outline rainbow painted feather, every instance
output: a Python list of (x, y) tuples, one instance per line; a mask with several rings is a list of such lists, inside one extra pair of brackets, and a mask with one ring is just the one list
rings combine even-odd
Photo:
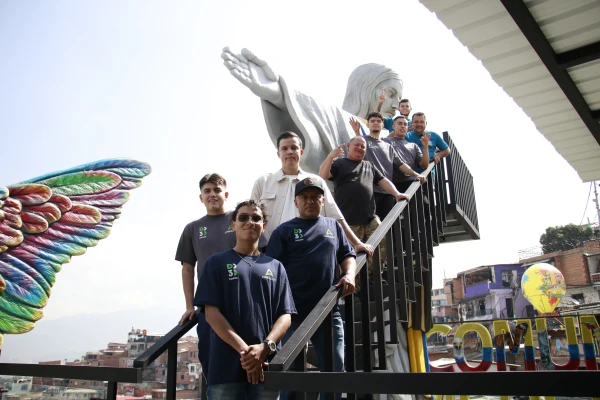
[(119, 217), (122, 205), (128, 201), (129, 191), (140, 186), (142, 179), (152, 171), (147, 163), (125, 159), (108, 159), (49, 174), (7, 187), (0, 186), (0, 351), (3, 343), (3, 334), (21, 334), (33, 329), (36, 321), (41, 319), (53, 285), (62, 265), (70, 261), (71, 256), (80, 255), (109, 235), (114, 220)]

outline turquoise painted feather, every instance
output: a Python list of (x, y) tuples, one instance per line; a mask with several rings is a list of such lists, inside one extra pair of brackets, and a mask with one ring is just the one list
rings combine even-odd
[(43, 315), (42, 309), (46, 305), (58, 272), (64, 263), (68, 263), (72, 256), (84, 254), (88, 247), (94, 246), (109, 235), (114, 221), (120, 215), (122, 205), (128, 201), (130, 190), (140, 186), (143, 178), (151, 172), (150, 166), (142, 162), (125, 159), (108, 159), (80, 166), (64, 171), (49, 174), (7, 187), (0, 187), (0, 351), (2, 347), (4, 334), (20, 334), (30, 331)]

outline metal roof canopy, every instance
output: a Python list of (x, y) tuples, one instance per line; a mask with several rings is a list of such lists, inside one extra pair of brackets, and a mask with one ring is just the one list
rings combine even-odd
[(422, 4), (435, 14), (486, 68), (496, 83), (502, 87), (535, 123), (536, 127), (575, 170), (584, 182), (600, 179), (600, 0), (419, 0)]

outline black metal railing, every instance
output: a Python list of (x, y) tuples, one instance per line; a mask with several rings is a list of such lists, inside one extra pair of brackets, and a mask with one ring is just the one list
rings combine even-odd
[(449, 146), (451, 150), (451, 154), (447, 157), (446, 170), (444, 172), (445, 181), (447, 185), (447, 191), (448, 195), (446, 209), (449, 214), (453, 213), (455, 218), (459, 219), (462, 226), (466, 228), (472, 239), (479, 239), (479, 227), (475, 196), (474, 195), (474, 185), (473, 178), (448, 132), (443, 132), (443, 139)]
[[(117, 383), (142, 383), (144, 369), (150, 366), (152, 362), (162, 355), (166, 351), (168, 351), (167, 357), (166, 400), (176, 400), (177, 354), (177, 341), (197, 324), (197, 320), (186, 321), (182, 326), (178, 325), (160, 339), (151, 347), (134, 360), (133, 368), (53, 365), (0, 363), (0, 375), (27, 376), (46, 378), (63, 378), (73, 380), (81, 380), (107, 382), (107, 400), (117, 400)], [(205, 394), (205, 385), (203, 381), (202, 386), (202, 393)]]

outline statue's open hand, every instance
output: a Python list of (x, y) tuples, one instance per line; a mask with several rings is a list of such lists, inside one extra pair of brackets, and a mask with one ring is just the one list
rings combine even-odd
[(225, 65), (233, 76), (250, 89), (257, 96), (272, 103), (281, 109), (285, 109), (285, 103), (283, 97), (283, 93), (279, 84), (279, 77), (266, 62), (258, 57), (249, 50), (244, 48), (239, 54), (233, 52), (229, 47), (224, 47), (221, 56)]

